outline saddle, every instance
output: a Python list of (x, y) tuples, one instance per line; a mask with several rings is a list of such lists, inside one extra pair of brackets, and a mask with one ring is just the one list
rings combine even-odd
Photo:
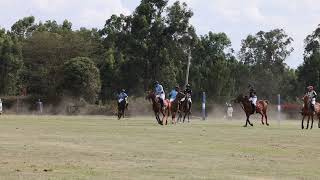
[(166, 99), (162, 102), (164, 103), (164, 107), (169, 107), (171, 104), (170, 100)]

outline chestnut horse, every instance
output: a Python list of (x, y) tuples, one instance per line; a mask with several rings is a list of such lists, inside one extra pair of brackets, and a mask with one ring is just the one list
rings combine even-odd
[[(247, 127), (248, 123), (251, 126), (253, 126), (249, 119), (252, 114), (253, 116), (253, 111), (251, 102), (249, 100), (248, 96), (239, 95), (235, 100), (236, 103), (240, 103), (240, 104), (246, 115), (246, 125), (245, 123), (244, 127)], [(267, 107), (269, 103), (267, 100), (258, 100), (256, 104), (256, 113), (260, 114), (261, 116), (261, 122), (263, 126), (264, 124), (263, 118), (264, 119), (265, 117), (265, 123), (268, 127), (269, 126), (267, 114)]]
[[(156, 96), (154, 92), (150, 92), (146, 97), (147, 100), (152, 101), (152, 105), (155, 116), (158, 123), (158, 124), (163, 125), (165, 124), (166, 126), (168, 123), (168, 118), (170, 115), (171, 108), (171, 104), (169, 100), (164, 100), (164, 109), (161, 108), (161, 105), (158, 98)], [(162, 120), (160, 120), (160, 114), (162, 114)]]
[(310, 128), (309, 127), (309, 126), (310, 116), (311, 118), (311, 125), (310, 129), (314, 128), (313, 127), (314, 117), (314, 115), (317, 115), (318, 119), (319, 119), (318, 126), (320, 129), (320, 104), (318, 103), (315, 104), (315, 113), (312, 111), (311, 106), (310, 100), (309, 96), (305, 95), (303, 98), (303, 102), (304, 102), (302, 110), (302, 114), (303, 118), (302, 119), (301, 128), (304, 129), (304, 120), (307, 115), (308, 117), (307, 125), (306, 129)]

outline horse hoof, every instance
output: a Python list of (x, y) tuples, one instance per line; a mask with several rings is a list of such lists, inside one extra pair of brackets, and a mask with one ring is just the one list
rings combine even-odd
[(243, 127), (247, 127), (247, 125), (243, 125)]
[(268, 122), (266, 125), (269, 126)]
[(251, 124), (249, 125), (253, 126), (253, 124)]

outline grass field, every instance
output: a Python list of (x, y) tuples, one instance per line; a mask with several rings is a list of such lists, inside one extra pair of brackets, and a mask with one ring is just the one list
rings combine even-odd
[(271, 122), (271, 127), (261, 126), (258, 121), (254, 121), (254, 127), (246, 128), (240, 127), (245, 121), (236, 121), (228, 122), (209, 119), (205, 122), (196, 120), (189, 124), (164, 127), (158, 126), (153, 118), (133, 118), (119, 121), (112, 117), (95, 116), (91, 117), (37, 116), (0, 116), (0, 179), (6, 180), (15, 179), (116, 179), (122, 180), (129, 179), (144, 179), (148, 180), (179, 179), (187, 180), (196, 179), (320, 179), (320, 129), (306, 130), (300, 130), (300, 122), (282, 122), (279, 128), (276, 122)]

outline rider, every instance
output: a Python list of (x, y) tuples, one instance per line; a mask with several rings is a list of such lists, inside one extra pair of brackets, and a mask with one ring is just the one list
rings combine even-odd
[(192, 94), (192, 90), (190, 84), (187, 84), (186, 87), (185, 91), (184, 89), (184, 94), (188, 95), (187, 94), (189, 95), (189, 99), (187, 99), (191, 102), (192, 102), (191, 99)]
[(170, 102), (173, 102), (176, 98), (177, 95), (180, 90), (179, 86), (178, 85), (176, 86), (175, 87), (169, 94)]
[(164, 107), (165, 93), (162, 85), (157, 81), (153, 84), (155, 84), (155, 92), (157, 99), (158, 97), (161, 105), (161, 109), (162, 108)]
[(256, 91), (255, 90), (251, 84), (248, 85), (249, 91), (249, 100), (251, 103), (253, 109), (252, 114), (254, 114), (256, 109), (256, 105), (257, 99)]
[(118, 105), (120, 105), (120, 103), (124, 100), (125, 100), (127, 104), (127, 100), (128, 96), (126, 93), (125, 89), (122, 89), (119, 95), (118, 96)]
[[(191, 110), (192, 102), (192, 98), (191, 100), (192, 94), (192, 90), (190, 84), (187, 84), (186, 87), (185, 91), (184, 89), (184, 94), (187, 95), (188, 99), (187, 99), (190, 103), (190, 108)], [(186, 100), (184, 99), (180, 100), (182, 101)]]
[(315, 111), (315, 107), (317, 94), (314, 90), (313, 86), (309, 86), (307, 87), (308, 91), (306, 94), (310, 99), (311, 101), (311, 105), (312, 111)]
[(2, 109), (3, 111), (2, 104), (2, 100), (0, 98), (0, 116), (2, 113)]

